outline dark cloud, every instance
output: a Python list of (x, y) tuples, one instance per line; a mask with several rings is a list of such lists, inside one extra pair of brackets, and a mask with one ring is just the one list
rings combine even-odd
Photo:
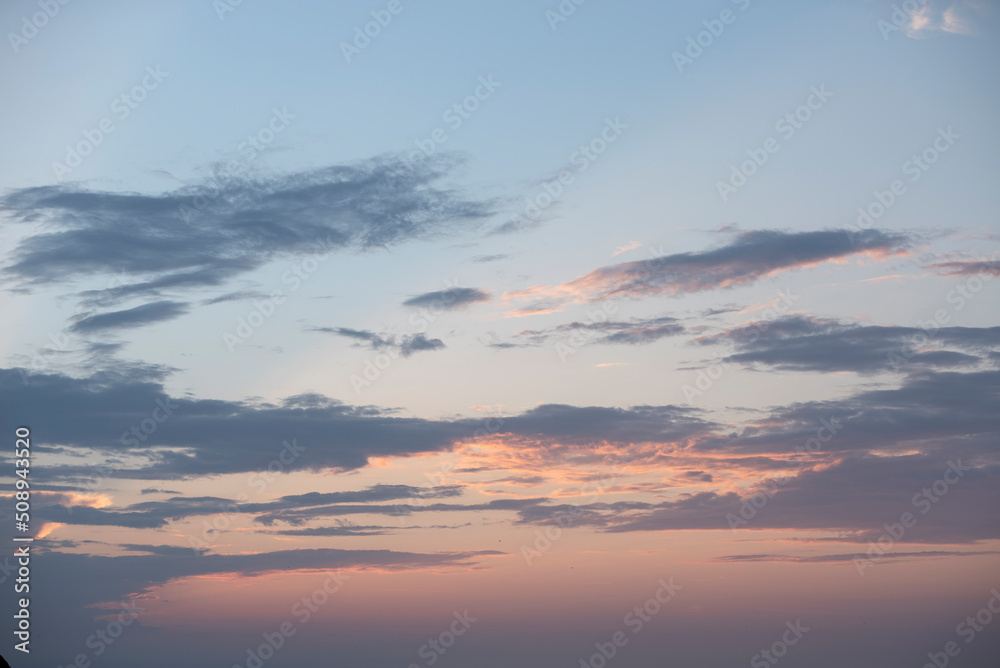
[[(714, 562), (727, 563), (766, 562), (803, 563), (850, 562), (856, 559), (868, 559), (865, 553), (858, 554), (838, 554), (807, 556), (764, 554), (732, 555), (716, 557), (710, 560)], [(978, 556), (1000, 554), (996, 551), (921, 551), (919, 552), (889, 552), (880, 557), (895, 560), (907, 560), (929, 558)]]
[[(39, 549), (32, 557), (32, 630), (50, 641), (32, 651), (47, 652), (54, 666), (60, 656), (73, 656), (83, 650), (86, 635), (96, 631), (95, 618), (124, 609), (144, 609), (142, 597), (152, 588), (178, 579), (205, 575), (230, 574), (251, 577), (273, 572), (316, 572), (316, 587), (336, 572), (341, 572), (339, 583), (349, 584), (352, 570), (372, 568), (391, 571), (419, 570), (446, 567), (473, 568), (481, 558), (503, 554), (497, 551), (444, 552), (432, 554), (381, 550), (306, 549), (229, 555), (196, 553), (193, 549), (164, 546), (130, 545), (126, 546), (148, 554), (116, 556), (98, 556)], [(3, 597), (0, 609), (6, 615), (13, 615), (14, 597)], [(142, 632), (141, 618), (129, 632), (130, 638)], [(47, 611), (44, 615), (34, 615), (35, 609)], [(78, 633), (67, 633), (67, 629), (84, 629)]]
[(713, 308), (707, 309), (702, 312), (702, 317), (709, 317), (739, 311), (743, 307), (733, 304)]
[(694, 446), (699, 449), (756, 453), (790, 453), (815, 439), (823, 424), (837, 426), (837, 433), (831, 437), (828, 429), (822, 433), (826, 441), (820, 445), (824, 453), (846, 453), (864, 451), (904, 451), (923, 450), (931, 447), (978, 446), (1000, 442), (1000, 413), (995, 409), (1000, 403), (1000, 371), (993, 370), (962, 373), (919, 370), (908, 374), (899, 387), (884, 389), (869, 389), (841, 399), (797, 403), (772, 410), (767, 419), (726, 437), (708, 436)]
[(124, 310), (105, 313), (86, 317), (75, 322), (70, 328), (74, 332), (84, 334), (88, 333), (103, 332), (110, 330), (135, 328), (158, 322), (174, 319), (188, 312), (189, 308), (187, 304), (170, 301), (159, 301)]
[(270, 526), (278, 522), (294, 525), (301, 525), (308, 521), (320, 518), (366, 514), (388, 516), (407, 516), (417, 513), (509, 511), (521, 512), (546, 502), (545, 498), (531, 498), (529, 499), (497, 499), (483, 503), (466, 504), (446, 503), (429, 503), (425, 504), (405, 503), (386, 505), (369, 505), (347, 504), (288, 510), (257, 516), (254, 521), (262, 525)]
[[(295, 511), (322, 506), (346, 509), (343, 514), (358, 514), (357, 509), (368, 508), (374, 514), (400, 514), (393, 511), (395, 506), (362, 505), (397, 500), (420, 500), (459, 497), (462, 493), (461, 486), (443, 486), (422, 488), (405, 485), (379, 485), (363, 490), (344, 492), (318, 493), (284, 496), (272, 501), (252, 503), (217, 497), (177, 497), (162, 501), (139, 502), (122, 509), (101, 508), (61, 505), (48, 505), (37, 510), (37, 516), (43, 520), (73, 525), (116, 526), (135, 528), (162, 528), (170, 522), (190, 517), (221, 514), (275, 514), (285, 511)], [(257, 489), (264, 481), (264, 477), (251, 482)]]
[(377, 526), (362, 526), (346, 525), (280, 530), (266, 532), (275, 535), (310, 537), (355, 536), (374, 536), (392, 534), (396, 530), (392, 528)]
[(266, 299), (270, 296), (263, 292), (252, 290), (241, 290), (224, 294), (214, 298), (208, 299), (202, 302), (203, 305), (211, 305), (234, 301), (242, 301), (254, 299)]
[[(12, 431), (18, 424), (32, 424), (42, 447), (63, 447), (112, 455), (132, 454), (148, 463), (116, 467), (114, 477), (163, 480), (194, 476), (267, 470), (281, 455), (283, 470), (359, 469), (371, 458), (448, 451), (457, 444), (484, 434), (548, 443), (552, 447), (576, 447), (602, 443), (681, 443), (710, 431), (713, 425), (695, 417), (696, 410), (674, 406), (642, 406), (624, 408), (542, 405), (518, 415), (491, 419), (489, 432), (481, 419), (434, 420), (396, 416), (390, 411), (368, 406), (352, 406), (314, 394), (292, 397), (279, 404), (170, 397), (163, 388), (163, 370), (140, 368), (131, 375), (122, 371), (78, 379), (58, 374), (34, 374), (27, 386), (16, 369), (0, 370), (0, 428)], [(39, 476), (86, 479), (93, 476), (92, 470), (82, 465), (46, 466)], [(50, 419), (53, 406), (58, 406), (59, 420)]]
[(515, 342), (490, 342), (489, 346), (499, 349), (543, 345), (553, 340), (568, 340), (575, 345), (592, 344), (625, 345), (642, 345), (652, 343), (664, 338), (680, 335), (687, 330), (677, 319), (665, 316), (660, 318), (642, 319), (635, 318), (629, 321), (581, 322), (573, 322), (559, 325), (553, 328), (524, 330), (515, 335)]
[(424, 334), (405, 335), (399, 336), (388, 334), (378, 334), (371, 331), (340, 327), (312, 327), (308, 331), (328, 333), (366, 343), (373, 350), (380, 351), (395, 351), (404, 357), (408, 357), (417, 352), (438, 350), (446, 348), (444, 342), (439, 339), (428, 337)]
[[(890, 524), (898, 523), (905, 512), (915, 516), (915, 523), (894, 537), (894, 542), (914, 544), (971, 544), (1000, 538), (1000, 519), (982, 509), (996, 507), (1000, 500), (1000, 466), (995, 457), (968, 459), (953, 452), (897, 457), (860, 456), (844, 459), (781, 479), (766, 479), (742, 496), (733, 492), (700, 492), (657, 503), (635, 501), (553, 505), (547, 502), (530, 503), (517, 510), (519, 524), (546, 525), (571, 517), (574, 526), (588, 526), (605, 532), (719, 530), (788, 530), (833, 532), (837, 537), (822, 539), (831, 542), (866, 544), (879, 541)], [(942, 481), (952, 480), (944, 492)]]
[[(849, 371), (869, 373), (909, 369), (910, 365), (937, 367), (973, 366), (981, 360), (980, 355), (1000, 346), (1000, 327), (982, 328), (940, 326), (931, 320), (924, 327), (868, 326), (803, 316), (789, 316), (770, 322), (751, 323), (715, 335), (702, 337), (697, 341), (702, 344), (729, 343), (738, 351), (725, 360), (750, 365), (760, 364), (783, 370), (812, 371)], [(962, 350), (948, 350), (943, 347), (958, 348)]]
[(983, 260), (981, 261), (956, 261), (935, 263), (927, 266), (927, 268), (945, 275), (960, 276), (980, 276), (984, 278), (996, 276), (1000, 276), (1000, 261), (994, 260)]
[(532, 304), (519, 310), (522, 314), (552, 310), (570, 302), (589, 302), (621, 297), (638, 298), (659, 295), (671, 296), (714, 289), (747, 285), (777, 273), (861, 254), (889, 255), (904, 253), (911, 247), (911, 240), (905, 236), (871, 229), (852, 235), (840, 230), (805, 232), (761, 231), (738, 232), (729, 244), (713, 250), (674, 254), (643, 261), (636, 261), (603, 267), (559, 286), (538, 286), (505, 295), (507, 299), (516, 301), (529, 300)]
[[(83, 299), (102, 304), (129, 297), (158, 295), (164, 289), (213, 287), (280, 256), (375, 248), (461, 229), (494, 214), (494, 202), (469, 199), (454, 189), (436, 187), (432, 184), (450, 175), (459, 163), (454, 155), (439, 155), (411, 162), (395, 156), (286, 174), (215, 180), (158, 194), (100, 191), (77, 184), (55, 185), (14, 190), (0, 200), (0, 209), (13, 220), (36, 227), (12, 252), (12, 262), (5, 267), (6, 274), (26, 287), (89, 276), (118, 274), (142, 279), (134, 284), (110, 286), (106, 290), (86, 293)], [(208, 205), (194, 207), (196, 197), (205, 197)]]
[(493, 254), (491, 255), (479, 255), (471, 258), (473, 262), (480, 263), (488, 263), (502, 260), (511, 256), (504, 254)]
[[(710, 529), (794, 529), (838, 532), (840, 542), (876, 542), (885, 531), (884, 525), (899, 522), (903, 512), (915, 515), (917, 521), (896, 542), (932, 544), (964, 544), (1000, 538), (1000, 518), (982, 510), (1000, 505), (1000, 463), (978, 457), (968, 458), (961, 452), (953, 452), (887, 457), (869, 455), (846, 458), (813, 470), (808, 469), (782, 481), (765, 481), (744, 498), (734, 493), (704, 492), (629, 513), (618, 509), (608, 513), (593, 505), (583, 508), (598, 511), (602, 519), (593, 521), (609, 532)], [(934, 484), (943, 479), (953, 464), (969, 468), (961, 474), (948, 474), (952, 481), (943, 495), (940, 482), (935, 496)], [(768, 499), (762, 506), (751, 505), (749, 499), (758, 492)], [(922, 496), (927, 489), (932, 497)], [(738, 518), (734, 526), (729, 518)]]
[(418, 308), (432, 308), (448, 310), (460, 309), (476, 303), (488, 302), (491, 298), (489, 293), (477, 288), (463, 288), (455, 287), (447, 290), (425, 293), (411, 298), (403, 302), (405, 306)]
[[(214, 266), (205, 267), (192, 271), (180, 272), (137, 283), (125, 284), (121, 275), (111, 281), (116, 284), (101, 290), (83, 290), (79, 295), (82, 305), (90, 307), (101, 307), (117, 303), (133, 297), (161, 296), (164, 292), (173, 290), (177, 291), (190, 288), (213, 287), (222, 285), (235, 276), (253, 269), (254, 265), (247, 261), (229, 261), (221, 258)], [(215, 303), (232, 299), (234, 292), (205, 303)]]
[(443, 349), (447, 346), (439, 339), (433, 338), (429, 338), (423, 334), (417, 334), (415, 335), (408, 335), (401, 338), (399, 345), (400, 354), (404, 357), (408, 357), (416, 352), (423, 351), (430, 351)]
[[(192, 555), (192, 547), (187, 547), (156, 545), (149, 545), (124, 543), (119, 546), (127, 551), (160, 556), (175, 557), (187, 557)], [(197, 550), (204, 555), (204, 550)]]

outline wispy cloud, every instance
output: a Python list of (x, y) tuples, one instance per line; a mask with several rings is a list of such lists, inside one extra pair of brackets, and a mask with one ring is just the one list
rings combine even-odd
[(869, 326), (804, 316), (791, 316), (765, 323), (752, 323), (696, 339), (701, 344), (729, 343), (738, 351), (725, 360), (750, 365), (764, 365), (783, 370), (832, 372), (837, 371), (851, 371), (867, 374), (889, 371), (911, 371), (916, 367), (950, 367), (973, 366), (991, 351), (1000, 347), (1000, 327), (982, 328), (934, 326), (926, 330), (915, 327), (885, 326)]
[[(0, 208), (10, 219), (33, 227), (11, 252), (11, 260), (4, 269), (8, 278), (20, 282), (21, 289), (83, 277), (115, 274), (135, 278), (137, 282), (81, 295), (87, 302), (109, 304), (126, 298), (158, 296), (165, 292), (218, 286), (281, 255), (369, 249), (466, 229), (496, 212), (494, 201), (468, 198), (453, 188), (434, 187), (434, 183), (452, 173), (460, 161), (452, 155), (443, 154), (412, 162), (392, 156), (292, 173), (212, 179), (159, 194), (94, 190), (79, 183), (17, 189), (0, 198)], [(198, 196), (207, 196), (208, 204), (197, 209), (193, 204)]]
[(416, 308), (432, 307), (447, 310), (453, 310), (463, 308), (473, 304), (487, 302), (491, 300), (490, 293), (477, 288), (467, 288), (455, 287), (448, 290), (431, 292), (418, 295), (404, 301), (403, 305)]
[(113, 330), (134, 328), (177, 318), (191, 310), (187, 304), (170, 301), (158, 301), (128, 309), (84, 317), (73, 324), (70, 329), (75, 332), (83, 334)]
[(570, 339), (579, 344), (640, 345), (653, 343), (664, 338), (676, 336), (687, 332), (686, 327), (673, 317), (664, 316), (646, 319), (636, 318), (629, 321), (583, 322), (571, 322), (547, 329), (536, 329), (524, 330), (515, 334), (513, 342), (492, 342), (488, 345), (497, 349), (543, 345), (552, 340)]
[(365, 343), (372, 349), (378, 351), (391, 350), (398, 353), (404, 357), (408, 357), (417, 352), (438, 350), (446, 348), (444, 342), (439, 339), (428, 337), (424, 334), (405, 335), (399, 336), (388, 334), (378, 334), (374, 332), (341, 327), (314, 327), (307, 330), (316, 332), (327, 333), (355, 340), (358, 344)]
[(838, 230), (807, 232), (763, 231), (738, 232), (730, 243), (712, 250), (674, 254), (644, 261), (636, 261), (599, 268), (563, 284), (554, 286), (538, 286), (504, 294), (508, 303), (530, 302), (515, 311), (513, 316), (557, 310), (570, 303), (591, 302), (620, 297), (637, 298), (662, 295), (669, 296), (751, 284), (763, 278), (783, 272), (856, 256), (883, 257), (906, 253), (911, 245), (910, 238), (871, 229), (852, 234)]

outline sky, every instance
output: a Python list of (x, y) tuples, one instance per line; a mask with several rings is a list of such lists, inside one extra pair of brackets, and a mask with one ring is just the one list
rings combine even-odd
[(0, 428), (6, 440), (0, 516), (14, 539), (0, 558), (5, 659), (17, 666), (456, 667), (844, 666), (992, 668), (1000, 651), (1000, 319), (999, 132), (1000, 5), (990, 0), (726, 0), (673, 2), (576, 0), (314, 2), (13, 0), (0, 6), (3, 158), (0, 162)]

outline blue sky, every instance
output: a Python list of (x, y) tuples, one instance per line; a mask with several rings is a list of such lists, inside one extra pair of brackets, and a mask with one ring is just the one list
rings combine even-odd
[[(333, 647), (358, 665), (423, 664), (420, 643), (456, 610), (482, 608), (485, 620), (440, 665), (577, 665), (622, 624), (618, 609), (651, 596), (666, 568), (691, 584), (657, 628), (614, 660), (644, 666), (672, 643), (691, 666), (753, 660), (759, 644), (803, 614), (820, 627), (788, 659), (807, 665), (914, 665), (955, 627), (951, 615), (984, 603), (995, 583), (998, 398), (997, 229), (998, 8), (987, 0), (882, 1), (542, 2), (304, 2), (41, 3), (18, 0), (1, 8), (0, 86), (9, 91), (0, 174), (0, 270), (3, 274), (0, 383), (4, 428), (28, 424), (36, 436), (39, 599), (54, 601), (41, 627), (73, 630), (35, 656), (64, 664), (104, 620), (87, 606), (143, 601), (149, 610), (99, 663), (113, 668), (153, 654), (195, 665), (246, 660), (245, 646), (283, 620), (284, 592), (308, 594), (318, 573), (340, 568), (358, 583), (270, 663), (307, 666)], [(958, 456), (974, 467), (964, 483), (866, 576), (850, 561)], [(724, 517), (783, 479), (761, 519), (737, 533)], [(888, 615), (925, 634), (927, 648), (864, 611), (877, 592)], [(849, 426), (809, 456), (794, 451), (833, 417)], [(565, 533), (534, 567), (537, 530)], [(996, 634), (964, 650), (970, 667), (996, 647)], [(88, 582), (56, 604), (62, 576)], [(579, 506), (569, 529), (552, 519)], [(713, 632), (729, 634), (727, 648), (710, 647)], [(850, 625), (869, 620), (880, 641)], [(286, 462), (287, 441), (307, 448)]]

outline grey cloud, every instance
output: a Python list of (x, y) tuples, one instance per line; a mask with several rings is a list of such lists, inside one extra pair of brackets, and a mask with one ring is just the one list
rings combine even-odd
[(134, 328), (174, 319), (183, 315), (189, 311), (189, 306), (183, 303), (168, 301), (159, 301), (124, 310), (105, 313), (86, 317), (75, 322), (70, 328), (74, 332), (85, 334), (110, 330)]
[(906, 252), (913, 243), (907, 236), (868, 229), (854, 235), (842, 230), (829, 230), (806, 232), (789, 232), (770, 230), (739, 232), (730, 243), (712, 250), (674, 254), (643, 261), (636, 261), (601, 267), (561, 285), (534, 287), (524, 291), (507, 293), (505, 297), (512, 300), (531, 300), (531, 304), (519, 310), (524, 313), (532, 313), (559, 307), (570, 302), (590, 302), (622, 297), (639, 298), (660, 295), (669, 296), (751, 284), (765, 277), (781, 272), (864, 253), (898, 254)]
[[(765, 554), (730, 555), (713, 558), (712, 562), (727, 563), (766, 562), (801, 563), (851, 562), (855, 559), (867, 559), (867, 554), (862, 553), (858, 554), (836, 554), (808, 556)], [(1000, 554), (996, 551), (922, 551), (918, 552), (889, 552), (880, 557), (893, 560), (907, 560), (927, 558), (956, 557), (967, 557)]]
[[(652, 509), (633, 512), (603, 513), (602, 527), (609, 532), (706, 529), (731, 530), (730, 518), (736, 518), (735, 525), (737, 529), (788, 529), (838, 531), (842, 542), (866, 543), (877, 540), (885, 531), (884, 524), (898, 522), (903, 513), (909, 512), (917, 518), (915, 525), (907, 529), (897, 542), (932, 544), (965, 544), (1000, 538), (1000, 519), (982, 510), (1000, 505), (1000, 466), (993, 457), (968, 459), (962, 451), (952, 451), (893, 457), (859, 456), (840, 460), (815, 470), (807, 469), (782, 482), (766, 481), (760, 487), (770, 489), (767, 503), (751, 514), (741, 509), (750, 502), (734, 493), (705, 492), (660, 504)], [(954, 462), (970, 469), (959, 476), (951, 474), (953, 481), (942, 496), (934, 496), (933, 484), (943, 478)], [(934, 502), (923, 495), (926, 489), (938, 500)]]
[[(177, 497), (162, 501), (140, 502), (121, 509), (52, 505), (37, 509), (37, 514), (40, 519), (72, 525), (117, 526), (136, 528), (162, 528), (170, 522), (196, 516), (243, 513), (247, 514), (278, 513), (285, 511), (301, 511), (308, 508), (338, 504), (335, 508), (372, 508), (371, 512), (389, 514), (393, 506), (358, 505), (397, 500), (456, 498), (462, 494), (461, 486), (441, 486), (430, 488), (421, 488), (404, 485), (383, 485), (379, 484), (364, 490), (324, 493), (313, 492), (299, 495), (284, 496), (272, 501), (251, 503), (216, 497)], [(357, 514), (352, 511), (343, 514)]]
[(403, 305), (410, 307), (432, 307), (447, 310), (453, 310), (463, 308), (472, 304), (491, 301), (489, 293), (477, 288), (463, 288), (455, 287), (442, 291), (430, 292), (418, 295), (404, 301)]
[(790, 453), (807, 443), (825, 423), (839, 425), (837, 432), (831, 439), (828, 431), (823, 433), (827, 440), (820, 446), (825, 453), (925, 449), (935, 443), (996, 443), (1000, 436), (1000, 414), (995, 409), (1000, 403), (1000, 371), (994, 370), (967, 372), (915, 370), (906, 375), (900, 387), (885, 389), (869, 389), (841, 399), (804, 402), (774, 409), (765, 423), (746, 428), (727, 437), (709, 436), (696, 443), (698, 449), (761, 453)]
[(996, 276), (1000, 276), (1000, 261), (995, 260), (973, 261), (956, 261), (935, 263), (927, 266), (927, 268), (942, 274), (956, 276), (980, 276), (984, 278)]
[(404, 335), (379, 334), (370, 331), (341, 327), (312, 327), (308, 331), (328, 333), (366, 343), (372, 350), (381, 351), (389, 350), (397, 352), (404, 357), (408, 357), (417, 352), (438, 350), (446, 348), (444, 342), (439, 339), (428, 337), (424, 334)]
[[(148, 464), (116, 468), (115, 477), (157, 480), (264, 470), (290, 447), (283, 443), (295, 441), (299, 450), (283, 470), (357, 469), (366, 466), (369, 458), (449, 451), (453, 446), (485, 432), (483, 419), (434, 420), (394, 416), (392, 412), (369, 406), (352, 406), (315, 395), (292, 397), (279, 404), (171, 397), (163, 390), (163, 370), (139, 368), (130, 376), (126, 370), (79, 379), (57, 374), (34, 374), (26, 386), (17, 369), (0, 369), (0, 428), (12, 430), (20, 423), (34, 424), (40, 443), (75, 449), (94, 449), (106, 455), (132, 454), (147, 460)], [(696, 417), (697, 410), (674, 406), (642, 406), (622, 408), (543, 405), (519, 414), (490, 420), (491, 432), (497, 436), (523, 437), (568, 448), (603, 441), (618, 443), (663, 443), (684, 441), (710, 432), (714, 425)], [(93, 474), (86, 466), (48, 466), (38, 474), (51, 480), (57, 477), (87, 477)], [(139, 425), (156, 417), (163, 418), (152, 435), (144, 433)], [(59, 406), (60, 420), (51, 420), (52, 406)]]
[(515, 342), (493, 342), (487, 345), (500, 349), (543, 345), (553, 340), (567, 339), (571, 341), (580, 340), (587, 344), (626, 345), (643, 345), (655, 342), (661, 339), (683, 334), (687, 328), (675, 318), (665, 316), (656, 318), (644, 319), (635, 318), (629, 321), (581, 322), (571, 322), (547, 329), (522, 330), (515, 335)]
[[(702, 344), (729, 343), (738, 351), (725, 360), (748, 365), (760, 364), (783, 370), (812, 371), (852, 371), (862, 373), (873, 373), (910, 368), (911, 364), (918, 367), (949, 367), (972, 366), (980, 362), (980, 355), (1000, 346), (1000, 327), (982, 328), (941, 326), (929, 320), (923, 327), (868, 326), (803, 316), (788, 316), (772, 322), (752, 323), (697, 340)], [(948, 350), (943, 347), (957, 348), (961, 350)]]
[[(243, 272), (250, 271), (279, 256), (375, 248), (463, 229), (494, 214), (495, 202), (467, 198), (455, 189), (433, 187), (434, 183), (452, 173), (460, 161), (453, 155), (442, 154), (414, 162), (392, 156), (286, 174), (228, 179), (224, 182), (183, 187), (159, 194), (101, 191), (74, 184), (17, 189), (0, 198), (0, 209), (14, 221), (33, 225), (37, 229), (18, 244), (4, 272), (25, 287), (88, 276), (113, 274), (141, 278), (139, 282), (84, 294), (86, 301), (104, 303), (127, 297), (158, 294), (161, 290), (215, 286)], [(192, 207), (195, 196), (212, 194), (209, 205), (200, 211)]]

